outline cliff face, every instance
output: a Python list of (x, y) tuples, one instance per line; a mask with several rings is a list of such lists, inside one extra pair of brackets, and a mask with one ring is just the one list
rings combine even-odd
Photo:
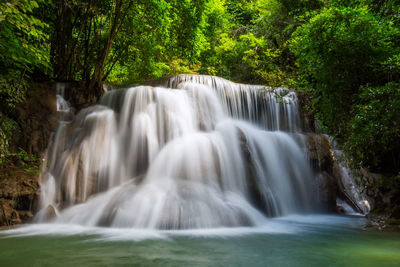
[(27, 222), (32, 218), (38, 202), (38, 198), (40, 194), (39, 177), (39, 170), (40, 160), (46, 148), (52, 133), (57, 126), (58, 122), (57, 117), (57, 108), (54, 84), (39, 84), (37, 88), (32, 88), (24, 102), (17, 106), (14, 120), (19, 124), (12, 141), (11, 150), (18, 153), (20, 147), (30, 155), (34, 155), (38, 160), (25, 162), (22, 155), (9, 157), (6, 162), (0, 164), (0, 225), (7, 226)]
[(7, 226), (27, 222), (33, 217), (33, 212), (37, 204), (40, 191), (39, 188), (38, 174), (28, 172), (24, 170), (24, 167), (12, 164), (8, 164), (5, 168), (0, 169), (0, 225)]

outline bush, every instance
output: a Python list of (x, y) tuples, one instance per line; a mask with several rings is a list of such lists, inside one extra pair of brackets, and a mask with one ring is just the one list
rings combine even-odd
[(5, 116), (0, 116), (0, 164), (3, 163), (10, 154), (10, 144), (12, 141), (12, 137), (17, 126), (16, 122), (9, 118)]
[(347, 129), (347, 124), (351, 117), (352, 106), (357, 103), (360, 86), (367, 85), (378, 86), (386, 84), (388, 75), (386, 71), (388, 68), (382, 66), (391, 58), (399, 54), (399, 48), (395, 43), (400, 31), (374, 15), (366, 8), (335, 8), (323, 9), (320, 14), (316, 14), (308, 23), (298, 28), (292, 36), (290, 48), (297, 58), (297, 63), (303, 87), (313, 98), (313, 108), (321, 122), (326, 126), (328, 133), (338, 137), (344, 137)]
[(400, 172), (400, 84), (396, 83), (389, 83), (383, 86), (376, 87), (364, 86), (360, 95), (360, 104), (355, 106), (354, 113), (355, 114), (349, 123), (349, 135), (344, 146), (345, 151), (353, 157), (353, 163), (366, 166), (375, 171), (395, 173)]
[(0, 110), (4, 112), (9, 112), (14, 110), (16, 104), (21, 103), (25, 98), (28, 87), (27, 81), (22, 77), (22, 73), (18, 71), (11, 71), (6, 75), (0, 75)]

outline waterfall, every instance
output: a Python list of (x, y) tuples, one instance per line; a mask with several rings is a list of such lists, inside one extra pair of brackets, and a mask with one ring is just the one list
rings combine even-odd
[[(263, 223), (267, 218), (297, 213), (309, 213), (318, 209), (312, 172), (304, 148), (296, 94), (288, 89), (238, 84), (217, 77), (196, 75), (179, 75), (143, 85), (107, 92), (98, 104), (81, 111), (70, 121), (63, 121), (58, 128), (48, 149), (41, 176), (42, 190), (40, 205), (42, 209), (37, 216), (37, 220), (93, 226), (126, 227), (160, 229), (181, 229), (242, 226), (253, 226)], [(54, 211), (55, 216), (49, 216), (49, 209)]]
[(61, 122), (70, 120), (72, 115), (72, 110), (70, 104), (65, 99), (65, 84), (63, 83), (57, 83), (56, 86), (56, 103), (58, 115), (59, 119)]

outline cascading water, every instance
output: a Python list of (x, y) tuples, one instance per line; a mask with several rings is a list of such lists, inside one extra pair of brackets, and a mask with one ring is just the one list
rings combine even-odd
[(62, 121), (66, 121), (70, 119), (72, 114), (71, 115), (72, 111), (70, 105), (65, 99), (65, 84), (61, 83), (57, 83), (56, 86), (56, 97), (57, 101), (56, 103), (57, 107), (57, 111), (59, 115), (59, 119), (62, 123)]
[[(237, 84), (217, 77), (194, 75), (181, 75), (153, 82), (153, 86), (140, 86), (107, 92), (99, 104), (83, 110), (71, 122), (62, 122), (49, 146), (41, 177), (42, 181), (41, 209), (36, 220), (95, 226), (126, 227), (162, 229), (180, 229), (254, 225), (262, 223), (268, 217), (315, 211), (318, 207), (314, 200), (315, 192), (312, 172), (302, 146), (301, 123), (299, 118), (296, 95), (287, 89)], [(54, 209), (57, 216), (49, 218), (49, 209)]]

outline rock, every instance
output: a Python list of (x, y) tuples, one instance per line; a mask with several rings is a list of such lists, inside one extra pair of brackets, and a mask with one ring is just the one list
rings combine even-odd
[(50, 83), (38, 84), (38, 88), (32, 90), (24, 102), (17, 106), (18, 118), (18, 124), (22, 133), (27, 133), (27, 135), (20, 135), (13, 143), (17, 146), (13, 149), (16, 151), (17, 147), (21, 147), (30, 154), (34, 154), (38, 156), (42, 155), (46, 149), (51, 135), (58, 125), (56, 100), (55, 89), (55, 85)]
[(300, 118), (302, 122), (302, 127), (304, 132), (315, 132), (316, 130), (316, 122), (314, 117), (311, 113), (306, 110), (306, 107), (311, 105), (310, 98), (306, 96), (306, 95), (299, 91), (297, 93), (297, 97), (299, 102), (300, 110)]
[(55, 218), (57, 215), (55, 208), (51, 205), (47, 206), (47, 207), (45, 211), (45, 219), (48, 220)]
[(241, 151), (242, 151), (245, 162), (245, 168), (247, 180), (247, 184), (249, 188), (251, 199), (252, 204), (268, 216), (275, 216), (270, 212), (272, 212), (265, 204), (265, 202), (255, 179), (256, 173), (252, 159), (250, 148), (248, 146), (247, 139), (245, 135), (242, 130), (238, 129), (239, 138)]
[(365, 226), (366, 229), (369, 229), (383, 231), (381, 230), (388, 231), (399, 231), (400, 229), (400, 219), (396, 219), (392, 218), (389, 214), (377, 214), (373, 212), (373, 213), (368, 214), (366, 217), (367, 220)]
[[(46, 150), (53, 132), (57, 127), (59, 122), (57, 109), (56, 84), (48, 82), (37, 84), (29, 91), (25, 101), (17, 106), (14, 118), (19, 127), (15, 131), (10, 148), (11, 152), (18, 152), (20, 147), (31, 155), (42, 158)], [(39, 174), (27, 172), (26, 167), (20, 164), (18, 159), (14, 159), (0, 165), (0, 225), (10, 225), (27, 222), (33, 217), (33, 213), (36, 211), (40, 191), (39, 182)], [(85, 96), (86, 91), (81, 89), (79, 83), (65, 83), (65, 89), (66, 99), (79, 109), (80, 108), (94, 104), (97, 98)]]
[(306, 146), (308, 150), (308, 156), (310, 160), (315, 171), (319, 172), (324, 171), (328, 173), (332, 173), (334, 165), (335, 159), (333, 154), (331, 150), (331, 145), (328, 139), (324, 135), (320, 134), (305, 134), (305, 140)]
[(43, 95), (38, 99), (42, 107), (50, 111), (55, 112), (57, 111), (57, 99), (55, 93), (50, 93), (52, 94), (47, 94)]
[(337, 189), (338, 191), (336, 179), (324, 170), (316, 175), (316, 180), (318, 196), (318, 199), (320, 202), (324, 207), (326, 209), (330, 212), (334, 212), (337, 210), (336, 207)]
[(65, 90), (65, 99), (74, 107), (78, 110), (89, 107), (96, 103), (100, 100), (101, 95), (97, 96), (90, 94), (89, 90), (86, 89), (84, 84), (82, 84), (78, 82), (64, 82)]
[(7, 199), (0, 199), (0, 224), (8, 226), (21, 223), (18, 212), (14, 209), (15, 205), (15, 201)]
[(0, 170), (0, 225), (4, 225), (8, 226), (16, 224), (28, 222), (32, 217), (32, 213), (36, 208), (39, 197), (39, 177), (37, 174), (25, 172), (21, 166), (15, 165), (11, 165), (9, 166), (3, 166)]
[(21, 210), (23, 211), (18, 211), (20, 219), (21, 219), (21, 222), (26, 222), (30, 221), (33, 217), (34, 216), (32, 212), (31, 211)]
[(400, 230), (400, 187), (398, 178), (390, 176), (391, 177), (385, 177), (384, 175), (370, 172), (366, 168), (362, 168), (358, 171), (362, 176), (361, 180), (365, 181), (365, 186), (367, 194), (371, 199), (372, 208), (371, 212), (367, 217), (368, 220), (367, 227), (382, 230)]
[(318, 134), (310, 134), (304, 134), (304, 139), (307, 151), (307, 154), (314, 171), (317, 186), (318, 198), (325, 210), (327, 209), (330, 212), (336, 212), (336, 200), (338, 193), (338, 185), (337, 181), (338, 177), (338, 174), (335, 170), (335, 159), (333, 154), (331, 150), (331, 145), (328, 139), (324, 135)]
[(340, 165), (336, 159), (329, 141), (327, 137), (321, 134), (305, 134), (305, 143), (308, 150), (308, 156), (316, 176), (320, 201), (329, 211), (342, 213), (343, 211), (340, 205), (336, 205), (337, 198), (349, 205), (353, 210), (362, 214), (370, 209), (359, 203), (360, 199), (360, 195), (363, 190), (352, 177), (350, 170)]
[(382, 174), (374, 173), (369, 172), (366, 168), (360, 168), (360, 172), (362, 176), (364, 181), (367, 183), (371, 184), (376, 183), (384, 178), (384, 176)]

